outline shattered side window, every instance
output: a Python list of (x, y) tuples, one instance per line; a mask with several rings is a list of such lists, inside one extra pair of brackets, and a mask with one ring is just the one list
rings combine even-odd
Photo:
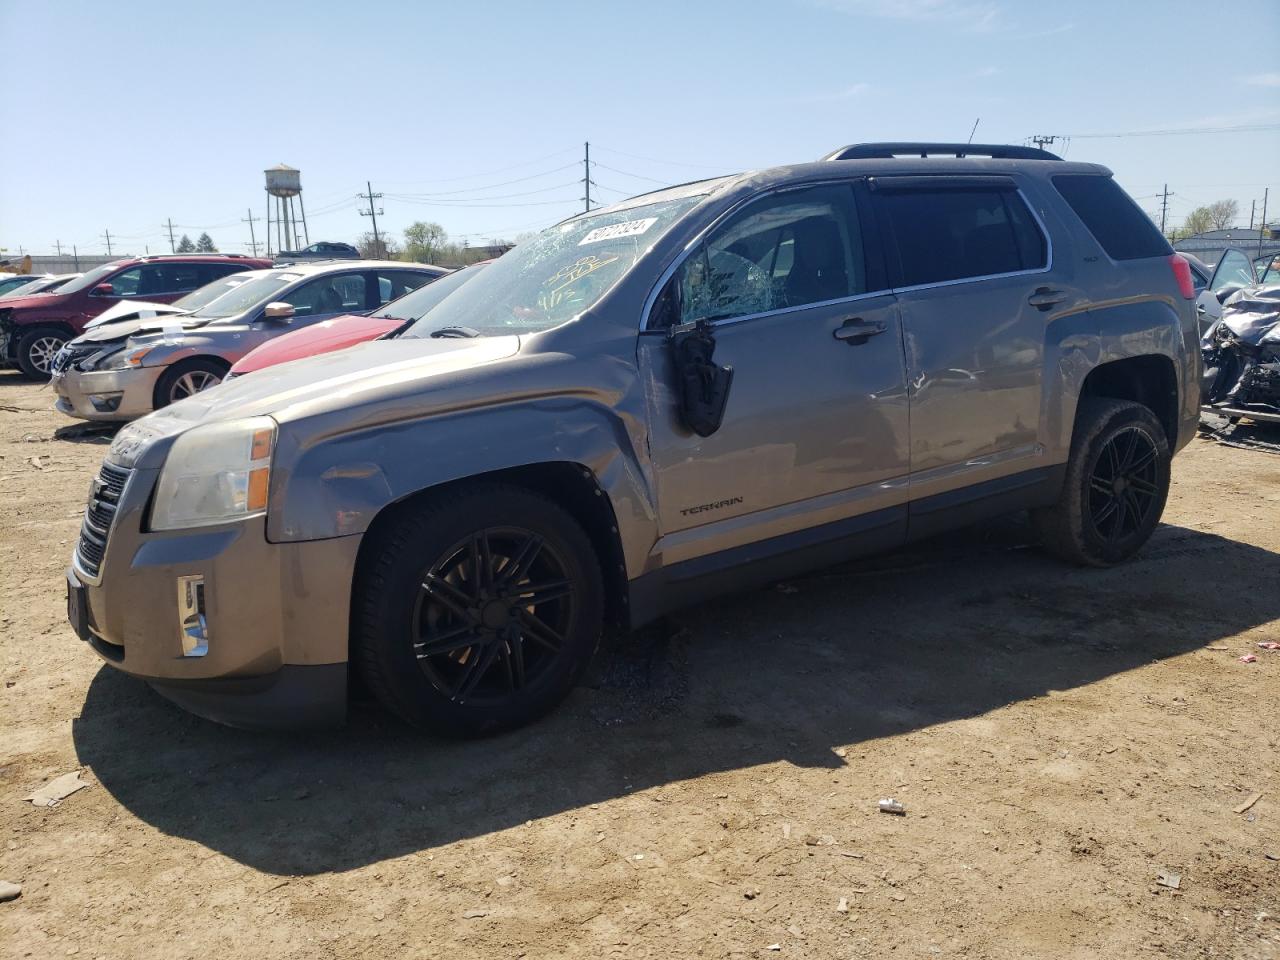
[(789, 191), (755, 201), (716, 230), (678, 269), (657, 325), (724, 320), (845, 298), (866, 291), (865, 261), (850, 188), (846, 183)]
[(746, 258), (724, 250), (709, 250), (704, 249), (702, 254), (691, 258), (681, 270), (681, 324), (701, 320), (710, 321), (765, 312), (774, 309), (773, 287), (770, 277), (763, 268)]

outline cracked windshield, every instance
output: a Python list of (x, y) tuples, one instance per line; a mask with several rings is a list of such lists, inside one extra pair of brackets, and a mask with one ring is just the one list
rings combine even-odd
[(534, 333), (562, 324), (591, 307), (626, 273), (644, 251), (703, 197), (694, 195), (604, 214), (577, 218), (547, 229), (509, 252), (481, 274), (442, 301), (404, 334), (409, 337), (448, 336), (474, 337)]

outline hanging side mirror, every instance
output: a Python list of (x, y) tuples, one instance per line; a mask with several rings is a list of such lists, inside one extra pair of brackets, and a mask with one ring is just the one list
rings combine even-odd
[(732, 366), (714, 364), (713, 359), (715, 343), (710, 324), (703, 320), (694, 323), (672, 328), (668, 340), (677, 377), (678, 410), (681, 421), (692, 431), (702, 437), (710, 436), (720, 428), (726, 408), (734, 373)]

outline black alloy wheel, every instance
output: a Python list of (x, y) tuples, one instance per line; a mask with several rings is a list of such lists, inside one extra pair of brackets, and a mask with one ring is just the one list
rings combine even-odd
[(1158, 524), (1167, 499), (1170, 483), (1171, 450), (1164, 426), (1150, 408), (1136, 402), (1109, 398), (1092, 397), (1081, 400), (1075, 419), (1070, 452), (1062, 484), (1055, 502), (1032, 510), (1030, 515), (1044, 547), (1064, 560), (1088, 566), (1108, 566), (1131, 558), (1148, 540)]
[(382, 513), (362, 544), (353, 597), (351, 655), (366, 684), (384, 705), (410, 723), (445, 735), (471, 737), (512, 729), (544, 715), (568, 695), (589, 664), (604, 627), (604, 588), (599, 559), (585, 529), (564, 507), (538, 492), (504, 482), (474, 481), (416, 498)]
[(1146, 525), (1147, 519), (1161, 500), (1158, 471), (1159, 449), (1150, 434), (1140, 426), (1133, 425), (1111, 435), (1099, 453), (1090, 478), (1088, 502), (1089, 521), (1098, 537), (1110, 544), (1118, 544), (1133, 536)]
[(419, 669), (435, 689), (452, 702), (479, 706), (498, 703), (527, 688), (535, 688), (554, 672), (555, 661), (566, 651), (568, 630), (573, 621), (580, 586), (571, 578), (567, 562), (550, 543), (533, 531), (515, 527), (489, 527), (451, 546), (423, 573), (422, 588), (413, 613), (410, 639)]

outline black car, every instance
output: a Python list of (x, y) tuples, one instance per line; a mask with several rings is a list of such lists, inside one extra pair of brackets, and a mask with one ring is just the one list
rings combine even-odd
[(317, 242), (297, 251), (280, 251), (276, 256), (276, 263), (290, 261), (336, 259), (359, 259), (361, 255), (356, 247), (350, 244), (338, 242)]

